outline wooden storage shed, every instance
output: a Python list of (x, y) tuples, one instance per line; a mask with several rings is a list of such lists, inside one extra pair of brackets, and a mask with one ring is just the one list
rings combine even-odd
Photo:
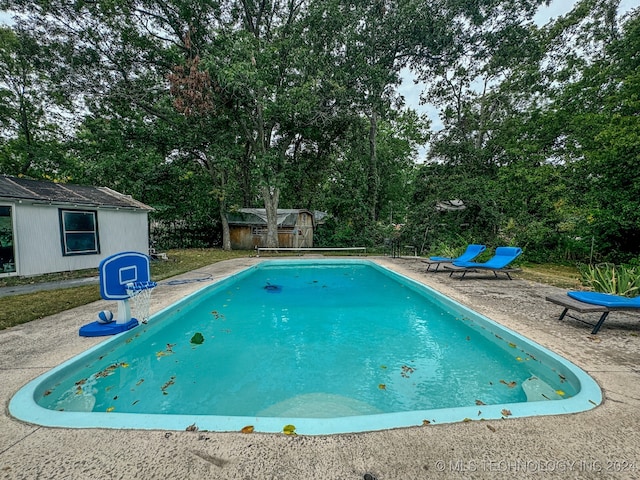
[(105, 187), (84, 186), (49, 182), (0, 175), (0, 276), (15, 275), (24, 276), (92, 268), (97, 268), (101, 260), (115, 253), (123, 251), (137, 251), (147, 254), (149, 250), (148, 215), (152, 208), (127, 196)]
[[(254, 208), (243, 208), (227, 214), (230, 232), (231, 248), (249, 250), (258, 247), (266, 247), (267, 222), (266, 209)], [(311, 211), (303, 209), (277, 209), (278, 246), (284, 248), (313, 248), (314, 215)]]

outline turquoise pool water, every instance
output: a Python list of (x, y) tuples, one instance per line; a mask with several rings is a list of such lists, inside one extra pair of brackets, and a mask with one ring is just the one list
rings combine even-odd
[(28, 384), (11, 402), (9, 411), (18, 418), (48, 426), (183, 429), (195, 423), (202, 430), (239, 430), (250, 424), (258, 431), (278, 432), (291, 423), (298, 433), (319, 434), (372, 430), (422, 424), (581, 411), (601, 403), (601, 392), (593, 380), (574, 365), (424, 286), (367, 261), (267, 261), (204, 289), (154, 316), (149, 323), (110, 340)]

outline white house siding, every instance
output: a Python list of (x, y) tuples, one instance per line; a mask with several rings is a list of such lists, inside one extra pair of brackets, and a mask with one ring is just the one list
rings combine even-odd
[(98, 219), (101, 251), (100, 260), (118, 252), (125, 251), (135, 251), (148, 254), (149, 250), (148, 223), (148, 215), (146, 211), (137, 210), (133, 211), (129, 210), (101, 209), (98, 212)]
[(17, 274), (23, 276), (91, 268), (97, 268), (102, 259), (121, 251), (137, 251), (148, 254), (148, 212), (143, 210), (105, 209), (92, 207), (78, 208), (78, 210), (97, 210), (100, 254), (76, 255), (64, 256), (62, 252), (59, 213), (59, 208), (74, 209), (63, 205), (33, 205), (15, 204), (14, 212), (16, 228), (14, 241), (16, 246)]

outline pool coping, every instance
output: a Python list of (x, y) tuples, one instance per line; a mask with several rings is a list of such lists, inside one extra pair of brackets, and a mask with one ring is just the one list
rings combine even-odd
[[(451, 280), (445, 275), (424, 273), (416, 259), (375, 259), (410, 277), (415, 277), (498, 322), (567, 357), (595, 378), (603, 389), (605, 399), (602, 405), (588, 412), (559, 416), (520, 418), (394, 429), (386, 431), (326, 436), (321, 438), (302, 436), (294, 438), (276, 434), (253, 434), (196, 432), (118, 431), (99, 429), (75, 430), (34, 426), (16, 420), (8, 415), (5, 407), (0, 423), (4, 433), (0, 443), (0, 457), (9, 478), (32, 478), (29, 472), (51, 477), (60, 472), (78, 472), (103, 469), (123, 475), (135, 470), (153, 473), (171, 472), (188, 478), (216, 474), (221, 478), (281, 478), (287, 475), (312, 478), (321, 471), (330, 478), (362, 478), (362, 472), (375, 472), (381, 478), (424, 478), (426, 468), (431, 478), (445, 478), (456, 468), (474, 468), (475, 478), (500, 478), (500, 473), (512, 468), (511, 459), (528, 472), (543, 465), (560, 467), (586, 478), (597, 478), (605, 472), (617, 471), (636, 472), (640, 442), (637, 435), (640, 425), (640, 385), (637, 366), (638, 336), (637, 317), (616, 315), (594, 340), (587, 327), (571, 322), (557, 322), (558, 311), (544, 301), (545, 294), (563, 290), (527, 281)], [(0, 362), (6, 387), (0, 395), (6, 405), (16, 391), (35, 376), (99, 342), (76, 338), (77, 328), (96, 312), (110, 306), (103, 301), (0, 332)], [(223, 262), (201, 270), (219, 277), (258, 261), (254, 258)], [(162, 300), (168, 302), (193, 286), (187, 286), (179, 291), (161, 290)], [(505, 296), (520, 299), (507, 307)], [(144, 441), (145, 449), (134, 447)]]

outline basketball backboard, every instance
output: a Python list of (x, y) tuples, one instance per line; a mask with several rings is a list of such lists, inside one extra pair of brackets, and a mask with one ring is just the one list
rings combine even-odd
[(100, 291), (102, 298), (106, 300), (124, 300), (129, 298), (126, 288), (126, 283), (141, 282), (146, 282), (150, 281), (150, 261), (147, 255), (137, 252), (120, 252), (104, 259), (99, 264)]

